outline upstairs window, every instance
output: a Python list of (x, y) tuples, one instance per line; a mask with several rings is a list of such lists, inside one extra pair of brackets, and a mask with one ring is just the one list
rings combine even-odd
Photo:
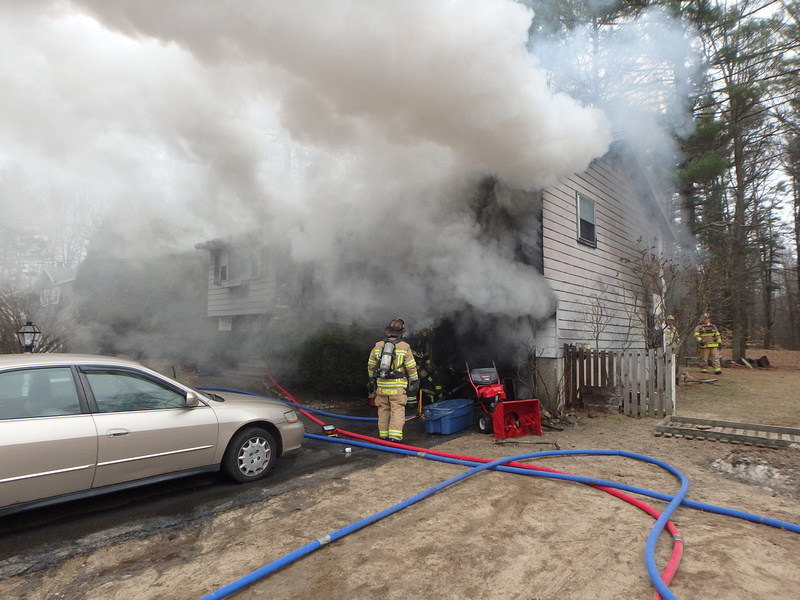
[(595, 212), (595, 201), (581, 194), (577, 195), (578, 239), (579, 242), (593, 247), (597, 247)]
[(215, 262), (214, 269), (214, 283), (218, 285), (225, 283), (230, 279), (229, 265), (230, 261), (230, 254), (228, 249), (220, 249), (215, 252), (214, 258)]

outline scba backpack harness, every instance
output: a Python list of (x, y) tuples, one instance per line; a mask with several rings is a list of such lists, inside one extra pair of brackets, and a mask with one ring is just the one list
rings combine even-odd
[[(370, 395), (374, 394), (377, 389), (377, 379), (392, 380), (402, 379), (406, 378), (406, 374), (399, 370), (392, 369), (396, 358), (396, 344), (399, 340), (390, 338), (386, 338), (384, 342), (379, 358), (377, 367), (373, 372), (372, 377), (368, 383), (367, 388)], [(417, 393), (419, 384), (418, 380), (412, 380), (407, 387), (407, 394), (412, 396)]]

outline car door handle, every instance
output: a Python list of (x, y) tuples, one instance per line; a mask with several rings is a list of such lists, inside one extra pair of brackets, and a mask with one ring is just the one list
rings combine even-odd
[(130, 434), (130, 431), (125, 429), (111, 429), (107, 431), (108, 438), (109, 437), (119, 437), (126, 436)]

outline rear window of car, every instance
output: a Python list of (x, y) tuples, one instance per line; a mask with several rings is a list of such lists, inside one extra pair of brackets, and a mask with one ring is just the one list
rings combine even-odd
[(0, 373), (0, 419), (7, 419), (72, 415), (81, 413), (79, 399), (71, 369), (67, 367), (25, 369)]

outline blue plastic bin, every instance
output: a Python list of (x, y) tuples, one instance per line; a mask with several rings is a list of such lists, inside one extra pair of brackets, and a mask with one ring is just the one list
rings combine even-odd
[(198, 363), (198, 376), (212, 376), (214, 373), (214, 368), (212, 364), (208, 363)]
[(453, 399), (437, 402), (423, 408), (426, 432), (447, 435), (454, 433), (469, 427), (473, 424), (473, 400), (467, 399)]

